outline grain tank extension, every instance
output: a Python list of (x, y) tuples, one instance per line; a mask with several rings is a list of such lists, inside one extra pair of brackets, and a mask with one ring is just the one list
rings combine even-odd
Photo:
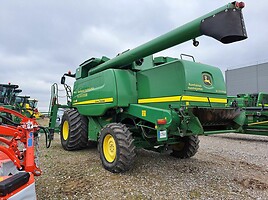
[[(61, 82), (66, 87), (68, 103), (64, 105), (58, 104), (58, 98), (55, 85), (53, 87), (50, 107), (51, 115), (50, 128), (55, 128), (55, 121), (58, 107), (65, 109), (62, 119), (60, 134), (63, 148), (67, 150), (75, 150), (84, 148), (97, 142), (102, 163), (105, 169), (115, 173), (127, 171), (133, 164), (136, 148), (143, 148), (160, 152), (167, 152), (178, 158), (187, 158), (195, 155), (199, 146), (198, 135), (204, 135), (218, 133), (225, 133), (238, 130), (243, 124), (245, 116), (239, 109), (227, 107), (226, 89), (222, 73), (218, 68), (204, 64), (168, 57), (157, 57), (153, 58), (153, 54), (187, 41), (192, 40), (194, 45), (198, 45), (196, 38), (202, 35), (206, 35), (226, 44), (246, 39), (247, 35), (242, 14), (243, 2), (232, 2), (195, 20), (131, 50), (126, 51), (111, 59), (104, 56), (100, 58), (91, 58), (81, 64), (77, 69), (75, 74), (68, 73), (64, 75)], [(75, 77), (73, 92), (65, 83), (65, 76)]]

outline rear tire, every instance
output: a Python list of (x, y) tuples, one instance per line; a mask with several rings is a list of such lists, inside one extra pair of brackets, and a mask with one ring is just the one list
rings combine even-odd
[(84, 116), (79, 114), (77, 110), (75, 109), (69, 109), (64, 112), (62, 119), (60, 135), (61, 137), (61, 142), (62, 146), (64, 149), (69, 151), (83, 149), (87, 147), (88, 143), (88, 119)]
[(199, 146), (199, 141), (198, 136), (186, 136), (182, 137), (179, 143), (172, 145), (171, 144), (172, 152), (170, 155), (174, 156), (174, 157), (183, 159), (192, 157), (193, 156), (197, 153)]
[(128, 171), (132, 166), (136, 155), (135, 152), (134, 140), (131, 133), (126, 126), (120, 123), (112, 123), (105, 126), (100, 132), (99, 145), (100, 158), (102, 162), (103, 167), (107, 170), (113, 173), (118, 173)]

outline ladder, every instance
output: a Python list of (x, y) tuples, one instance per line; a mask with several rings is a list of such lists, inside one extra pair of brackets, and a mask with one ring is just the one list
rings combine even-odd
[[(49, 120), (49, 128), (55, 131), (52, 132), (59, 132), (60, 130), (59, 126), (56, 126), (56, 122), (59, 108), (67, 108), (71, 107), (71, 104), (72, 94), (70, 85), (64, 84), (65, 95), (60, 97), (59, 92), (60, 91), (57, 83), (54, 83), (51, 87), (51, 95), (49, 107), (49, 114), (48, 112)], [(60, 104), (59, 99), (60, 98), (66, 98), (66, 104)]]

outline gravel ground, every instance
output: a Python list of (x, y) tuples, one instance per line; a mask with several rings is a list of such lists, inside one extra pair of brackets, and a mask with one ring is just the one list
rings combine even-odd
[(43, 172), (42, 176), (36, 178), (36, 187), (38, 199), (108, 199), (195, 199), (268, 199), (268, 137), (263, 136), (241, 135), (231, 133), (211, 136), (200, 136), (200, 150), (193, 158), (182, 160), (177, 159), (168, 155), (142, 150), (138, 150), (136, 160), (132, 170), (122, 174), (113, 174), (105, 170), (102, 166), (97, 149), (88, 149), (72, 152), (64, 151), (61, 147), (59, 136), (57, 133), (50, 149), (45, 149), (44, 137), (41, 137), (41, 154), (40, 159)]

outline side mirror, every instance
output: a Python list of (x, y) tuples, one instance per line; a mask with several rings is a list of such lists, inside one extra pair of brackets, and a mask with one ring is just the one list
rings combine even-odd
[(61, 80), (61, 84), (65, 84), (65, 76), (62, 76)]

